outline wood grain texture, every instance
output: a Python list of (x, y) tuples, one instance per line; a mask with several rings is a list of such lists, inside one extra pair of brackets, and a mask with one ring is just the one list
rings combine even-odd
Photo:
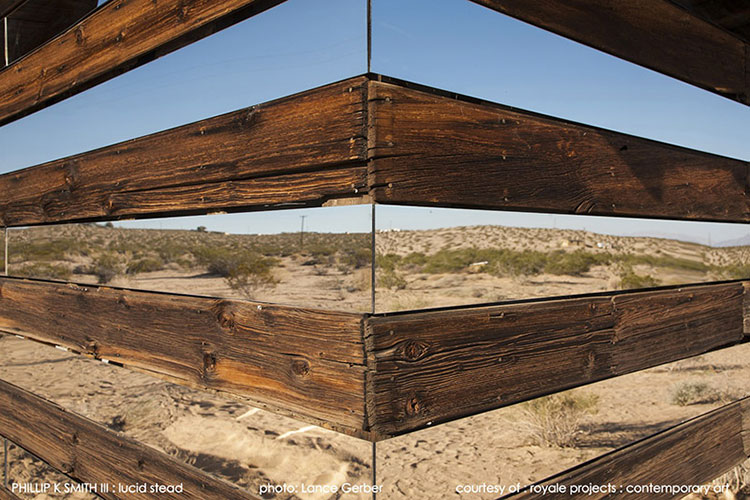
[(477, 3), (621, 58), (657, 71), (745, 104), (750, 104), (750, 88), (746, 79), (745, 52), (748, 46), (745, 41), (665, 0), (622, 0), (615, 2), (607, 0), (542, 0), (531, 2), (524, 0), (472, 0)]
[(748, 457), (750, 457), (750, 402), (747, 398), (741, 403), (742, 415), (742, 436), (745, 454)]
[(359, 77), (173, 129), (0, 176), (0, 225), (10, 226), (137, 217), (196, 214), (229, 209), (259, 209), (319, 206), (332, 199), (362, 195), (366, 190), (365, 92), (366, 79)]
[[(8, 61), (11, 63), (58, 35), (73, 25), (95, 9), (97, 5), (97, 0), (28, 0), (7, 16), (7, 39), (3, 32), (3, 37), (7, 42)], [(0, 27), (0, 33), (4, 30), (6, 26), (4, 22)]]
[(0, 330), (51, 344), (60, 345), (79, 353), (168, 376), (172, 380), (188, 386), (222, 391), (246, 397), (296, 417), (353, 434), (364, 429), (364, 359), (361, 329), (361, 315), (238, 301), (8, 278), (0, 278)]
[[(114, 432), (101, 425), (67, 410), (54, 403), (41, 398), (7, 382), (0, 380), (0, 434), (38, 457), (62, 473), (86, 483), (129, 484), (145, 483), (152, 484), (183, 485), (184, 491), (179, 498), (198, 499), (247, 499), (255, 497), (249, 493), (179, 461), (153, 448), (143, 445), (120, 433)], [(151, 493), (104, 493), (100, 491), (99, 496), (109, 499), (151, 499), (158, 495)]]
[(369, 127), (368, 144), (371, 161), (370, 182), (375, 201), (380, 203), (601, 215), (746, 222), (750, 220), (750, 209), (747, 162), (721, 157), (596, 128), (572, 123), (425, 88), (406, 88), (412, 84), (388, 79), (388, 82), (371, 82), (369, 94)]
[(743, 338), (743, 288), (741, 283), (723, 283), (641, 292), (613, 293), (563, 299), (524, 301), (511, 304), (377, 315), (366, 320), (365, 339), (368, 355), (367, 389), (368, 421), (375, 435), (386, 437), (408, 432), (425, 426), (455, 419), (680, 359), (741, 342)]
[(669, 0), (673, 3), (678, 5), (694, 15), (706, 21), (719, 26), (730, 32), (735, 36), (746, 42), (750, 42), (750, 4), (744, 1), (730, 0)]
[(9, 67), (0, 73), (0, 125), (21, 117), (77, 93), (224, 28), (275, 6), (285, 0), (146, 0), (114, 0), (106, 4), (65, 32)]
[(612, 494), (606, 493), (586, 495), (554, 494), (542, 495), (528, 491), (504, 497), (515, 500), (544, 498), (555, 499), (601, 499), (624, 498), (638, 500), (681, 498), (684, 494), (672, 495), (649, 492), (626, 494), (618, 490), (621, 485), (624, 489), (627, 485), (699, 485), (709, 482), (745, 460), (749, 455), (743, 445), (741, 434), (744, 407), (746, 412), (748, 399), (745, 398), (614, 451), (538, 483), (538, 485), (563, 484), (567, 486), (592, 484), (601, 485), (613, 484), (617, 490)]
[(750, 282), (743, 282), (744, 289), (743, 308), (743, 317), (744, 331), (746, 336), (750, 336)]
[(4, 486), (0, 485), (0, 500), (19, 500), (21, 499), (12, 492), (5, 488)]

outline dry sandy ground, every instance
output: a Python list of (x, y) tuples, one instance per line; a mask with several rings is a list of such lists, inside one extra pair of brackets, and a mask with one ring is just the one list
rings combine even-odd
[[(10, 381), (194, 465), (257, 493), (262, 483), (319, 484), (367, 483), (370, 479), (371, 444), (251, 407), (241, 402), (172, 385), (143, 374), (96, 362), (25, 340), (5, 336), (0, 339), (0, 378)], [(572, 448), (560, 448), (540, 445), (528, 430), (525, 414), (518, 406), (490, 412), (379, 443), (377, 447), (377, 473), (384, 490), (380, 498), (493, 498), (493, 495), (456, 495), (456, 486), (467, 484), (527, 484), (724, 404), (720, 402), (679, 406), (672, 403), (673, 393), (681, 382), (704, 382), (730, 400), (750, 393), (750, 345), (741, 346), (602, 382), (572, 392), (598, 395), (595, 413), (586, 417)], [(11, 480), (19, 482), (63, 479), (14, 448), (11, 457)], [(324, 495), (299, 495), (303, 498), (328, 498)], [(296, 498), (287, 494), (268, 498)], [(351, 495), (340, 498), (367, 498)], [(49, 498), (30, 495), (25, 498)], [(72, 495), (66, 498), (86, 498)]]

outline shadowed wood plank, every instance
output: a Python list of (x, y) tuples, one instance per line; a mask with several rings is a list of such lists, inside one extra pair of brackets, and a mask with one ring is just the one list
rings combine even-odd
[(699, 354), (721, 347), (740, 343), (743, 338), (743, 288), (741, 282), (681, 287), (644, 292), (611, 293), (562, 299), (525, 301), (510, 304), (376, 315), (366, 320), (368, 415), (370, 426), (377, 436), (386, 437), (447, 421)]
[[(539, 485), (563, 484), (569, 487), (573, 485), (613, 485), (615, 491), (606, 490), (602, 493), (582, 494), (561, 493), (544, 495), (543, 498), (560, 499), (590, 499), (621, 498), (650, 500), (656, 498), (680, 498), (685, 495), (680, 493), (673, 495), (648, 491), (627, 494), (626, 486), (673, 485), (698, 485), (707, 483), (747, 459), (750, 455), (743, 445), (742, 434), (743, 418), (747, 417), (749, 399), (745, 398), (614, 451), (536, 484)], [(542, 498), (539, 493), (525, 491), (518, 494), (504, 497), (516, 500)]]
[(747, 162), (704, 153), (592, 127), (581, 125), (426, 88), (408, 88), (411, 84), (381, 77), (389, 82), (371, 82), (369, 93), (369, 152), (371, 160), (371, 187), (376, 201), (380, 203), (622, 216), (639, 216), (678, 219), (750, 222), (750, 209)]
[(81, 220), (101, 220), (121, 217), (193, 214), (226, 209), (282, 207), (321, 205), (332, 199), (361, 196), (367, 189), (365, 176), (366, 144), (364, 137), (365, 78), (358, 77), (285, 98), (140, 138), (0, 176), (0, 192), (5, 193), (0, 203), (0, 225), (12, 226)]
[(18, 118), (82, 91), (131, 69), (279, 4), (284, 0), (152, 0), (112, 0), (61, 35), (50, 41), (31, 54), (0, 72), (0, 125)]
[(361, 330), (361, 315), (273, 305), (260, 303), (6, 278), (0, 278), (0, 330), (44, 342), (63, 346), (74, 351), (167, 376), (172, 380), (193, 387), (223, 391), (249, 398), (302, 419), (353, 432), (364, 429), (364, 359)]
[(15, 9), (27, 0), (0, 0), (0, 18), (5, 17), (9, 13)]
[[(13, 62), (64, 31), (96, 8), (98, 0), (28, 0), (7, 16), (7, 49), (8, 61)], [(6, 29), (6, 24), (4, 22), (0, 30)]]
[(20, 500), (20, 498), (10, 491), (4, 487), (5, 486), (0, 485), (0, 500)]
[[(215, 478), (189, 465), (182, 463), (155, 449), (141, 444), (122, 434), (114, 432), (101, 425), (4, 381), (0, 380), (0, 434), (38, 457), (59, 471), (73, 478), (89, 484), (115, 484), (131, 485), (144, 482), (148, 485), (182, 485), (184, 490), (180, 497), (192, 499), (247, 499), (256, 497), (228, 483)], [(109, 499), (150, 499), (160, 495), (153, 493), (119, 493), (115, 491), (104, 492), (100, 490), (97, 495)]]
[(607, 0), (539, 0), (532, 2), (524, 0), (472, 0), (477, 3), (600, 50), (743, 103), (750, 104), (750, 82), (746, 74), (746, 53), (748, 46), (745, 41), (665, 0), (621, 0), (614, 2)]

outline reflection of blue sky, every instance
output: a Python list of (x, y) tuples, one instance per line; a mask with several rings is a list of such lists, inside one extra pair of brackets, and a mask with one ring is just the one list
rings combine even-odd
[[(750, 159), (750, 108), (623, 61), (462, 0), (374, 0), (373, 71), (572, 120), (746, 160)], [(6, 172), (226, 112), (362, 73), (365, 69), (365, 0), (290, 0), (280, 6), (40, 112), (0, 128), (0, 172)], [(379, 208), (379, 227), (409, 228), (497, 223), (543, 227), (569, 227), (616, 234), (678, 235), (689, 240), (718, 242), (749, 235), (744, 225), (690, 223), (601, 218), (395, 208)], [(140, 226), (193, 228), (202, 225), (221, 231), (262, 233), (299, 230), (299, 214), (310, 214), (305, 223), (313, 230), (366, 230), (369, 226), (369, 206), (332, 209), (292, 210), (271, 213), (129, 222)]]

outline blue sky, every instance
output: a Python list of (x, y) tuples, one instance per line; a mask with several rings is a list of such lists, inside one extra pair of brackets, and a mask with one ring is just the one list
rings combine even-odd
[[(750, 108), (610, 56), (494, 12), (464, 0), (373, 0), (373, 71), (567, 119), (750, 161)], [(280, 6), (51, 107), (0, 128), (0, 172), (6, 172), (198, 120), (359, 74), (366, 70), (366, 0), (290, 0)], [(674, 234), (698, 241), (734, 239), (750, 234), (745, 225), (685, 223), (596, 218), (378, 207), (378, 226), (412, 228), (485, 223), (581, 228), (619, 234)], [(138, 226), (191, 228), (201, 224), (222, 231), (273, 232), (298, 229), (300, 213), (310, 215), (306, 222), (311, 229), (367, 230), (370, 207), (336, 208), (138, 222)]]

